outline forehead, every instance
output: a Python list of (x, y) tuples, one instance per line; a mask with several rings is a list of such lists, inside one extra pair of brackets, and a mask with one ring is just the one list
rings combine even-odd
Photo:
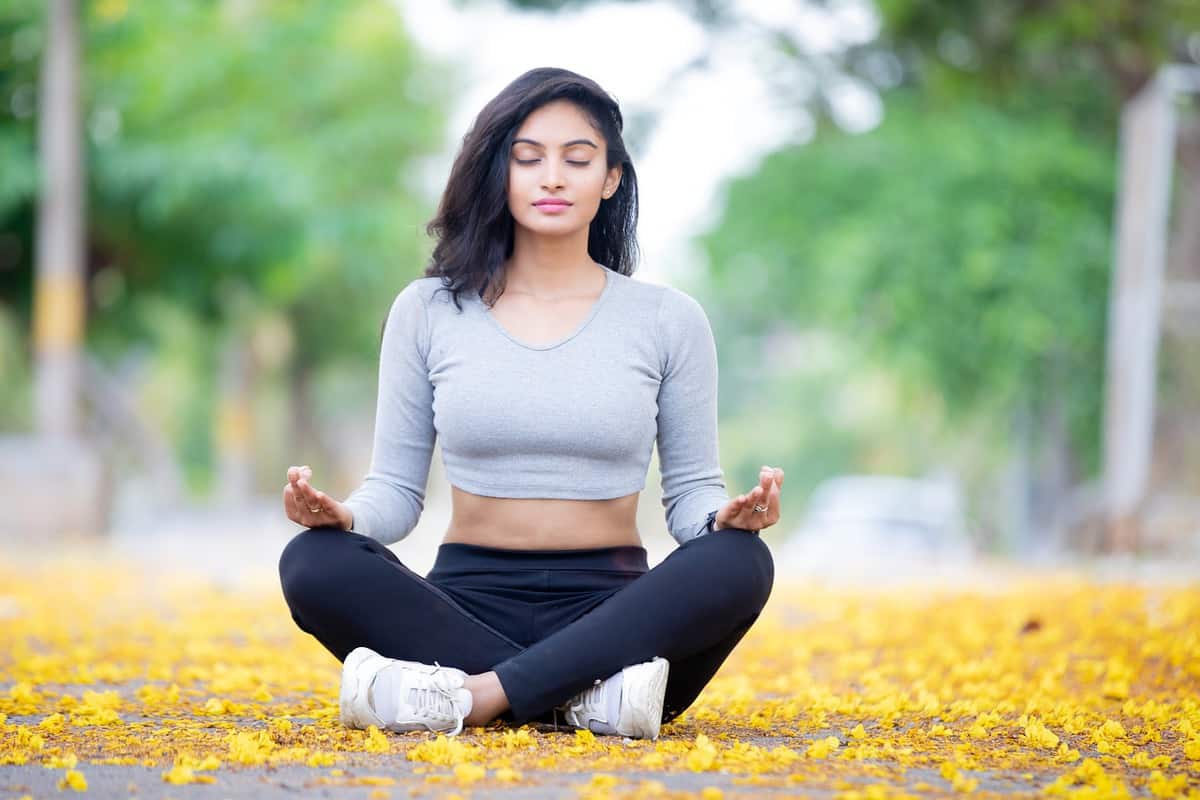
[(598, 142), (602, 135), (593, 126), (585, 113), (575, 104), (565, 100), (557, 100), (540, 107), (529, 114), (518, 128), (516, 136), (533, 139), (548, 145), (556, 145), (569, 140), (579, 138), (587, 138)]

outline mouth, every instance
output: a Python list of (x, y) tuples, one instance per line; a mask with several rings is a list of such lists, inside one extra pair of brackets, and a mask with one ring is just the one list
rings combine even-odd
[(569, 202), (561, 200), (544, 200), (542, 201), (538, 201), (534, 203), (535, 206), (545, 208), (550, 207), (561, 208), (568, 207), (573, 204)]

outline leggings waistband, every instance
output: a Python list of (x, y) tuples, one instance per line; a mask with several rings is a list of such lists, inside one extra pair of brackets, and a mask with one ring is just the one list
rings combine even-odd
[(497, 571), (528, 569), (543, 569), (625, 571), (648, 572), (647, 550), (643, 547), (630, 545), (566, 550), (520, 550), (461, 543), (444, 543), (439, 546), (432, 572)]

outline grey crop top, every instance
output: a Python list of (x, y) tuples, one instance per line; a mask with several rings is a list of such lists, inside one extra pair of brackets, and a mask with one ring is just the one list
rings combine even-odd
[(438, 277), (418, 278), (402, 289), (390, 307), (382, 339), (373, 452), (365, 481), (344, 501), (354, 516), (353, 530), (387, 544), (409, 535), (422, 511), (435, 437), (440, 437), (443, 464), (449, 482), (467, 492), (490, 497), (592, 499), (618, 498), (644, 489), (653, 444), (658, 447), (666, 523), (670, 535), (680, 543), (708, 532), (708, 516), (729, 501), (719, 461), (716, 347), (708, 319), (700, 303), (679, 289), (640, 281), (605, 268), (606, 285), (587, 316), (573, 333), (553, 343), (529, 345), (510, 335), (478, 296), (469, 289), (460, 293), (461, 313)]

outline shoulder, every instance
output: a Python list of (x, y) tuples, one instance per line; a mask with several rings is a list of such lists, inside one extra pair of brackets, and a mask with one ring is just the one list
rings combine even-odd
[(450, 292), (438, 293), (443, 287), (442, 278), (437, 276), (431, 277), (420, 277), (412, 280), (400, 290), (393, 300), (391, 306), (391, 313), (419, 314), (428, 315), (435, 305), (442, 305), (434, 301), (443, 296), (448, 297)]
[(640, 315), (649, 315), (649, 319), (655, 320), (659, 328), (703, 321), (707, 324), (707, 317), (701, 304), (688, 293), (671, 285), (627, 276), (614, 272), (613, 276), (616, 281), (625, 305), (629, 306)]
[(410, 302), (417, 301), (424, 305), (428, 305), (434, 293), (442, 284), (441, 277), (421, 277), (411, 280), (400, 292), (397, 299), (402, 297)]
[(667, 285), (660, 285), (658, 320), (659, 330), (669, 335), (673, 331), (692, 333), (710, 328), (708, 315), (701, 303), (686, 291)]

